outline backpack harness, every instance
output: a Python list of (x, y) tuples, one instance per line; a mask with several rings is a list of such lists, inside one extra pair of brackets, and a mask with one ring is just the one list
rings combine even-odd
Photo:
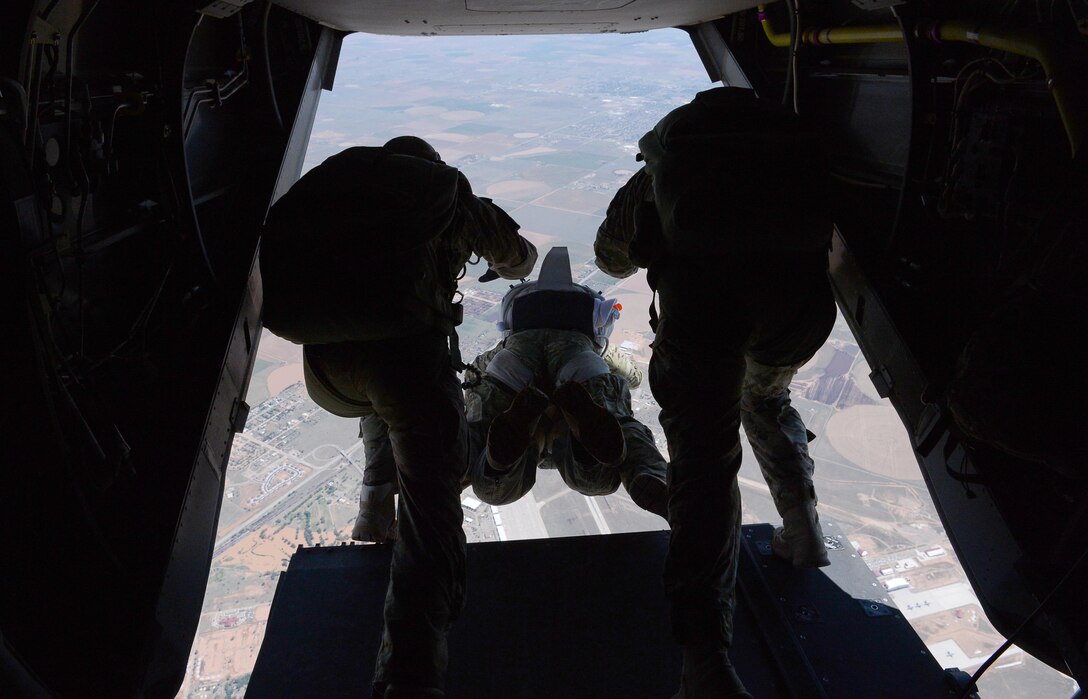
[(512, 286), (503, 299), (501, 306), (501, 320), (497, 327), (507, 336), (525, 330), (542, 328), (577, 331), (591, 338), (601, 352), (607, 345), (607, 339), (619, 314), (614, 299), (605, 300), (601, 293), (581, 284), (573, 283), (567, 247), (553, 247), (545, 257), (538, 279)]

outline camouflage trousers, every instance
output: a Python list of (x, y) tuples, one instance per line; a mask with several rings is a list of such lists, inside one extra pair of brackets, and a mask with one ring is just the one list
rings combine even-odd
[(388, 434), (388, 426), (376, 412), (360, 417), (359, 430), (359, 438), (363, 441), (365, 465), (363, 477), (363, 485), (379, 485), (391, 482), (396, 479), (396, 465), (392, 447)]
[(307, 387), (316, 401), (343, 416), (365, 416), (362, 425), (368, 461), (394, 466), (399, 489), (398, 538), (394, 546), (384, 613), (384, 629), (374, 677), (375, 683), (398, 682), (411, 686), (443, 687), (447, 660), (447, 631), (463, 607), (465, 580), (465, 537), (462, 527), (463, 514), (459, 502), (466, 450), (462, 390), (450, 363), (446, 337), (424, 336), (394, 340), (306, 347)]
[(789, 386), (796, 373), (809, 359), (783, 367), (765, 365), (747, 356), (741, 396), (741, 422), (776, 507), (780, 515), (809, 499), (815, 498), (813, 482), (814, 463), (808, 452), (809, 433), (799, 414), (791, 405)]
[[(633, 417), (628, 381), (613, 373), (597, 353), (592, 341), (580, 332), (554, 330), (528, 330), (511, 335), (503, 344), (477, 357), (473, 364), (481, 374), (483, 380), (465, 391), (466, 412), (469, 428), (469, 468), (467, 477), (477, 497), (492, 505), (508, 504), (521, 498), (535, 484), (537, 467), (556, 469), (569, 488), (588, 496), (612, 494), (621, 484), (627, 489), (636, 476), (648, 473), (663, 479), (666, 475), (666, 465), (649, 429)], [(531, 384), (549, 394), (559, 384), (567, 380), (579, 380), (598, 404), (603, 406), (616, 417), (622, 429), (627, 449), (627, 457), (619, 467), (605, 467), (592, 458), (571, 435), (564, 419), (555, 406), (549, 406), (537, 428), (538, 439), (531, 442), (524, 455), (507, 471), (497, 472), (488, 465), (485, 453), (487, 432), (494, 417), (509, 407), (518, 390)]]
[[(790, 403), (788, 386), (798, 368), (816, 353), (830, 333), (836, 311), (826, 275), (826, 254), (790, 256), (747, 255), (729, 260), (668, 260), (662, 269), (651, 269), (660, 295), (661, 312), (649, 373), (650, 386), (661, 408), (660, 419), (668, 441), (670, 546), (665, 568), (665, 587), (670, 603), (674, 635), (679, 643), (707, 640), (731, 641), (742, 504), (737, 477), (742, 457), (739, 428), (742, 423), (780, 513), (812, 495), (813, 463), (808, 453), (806, 427)], [(719, 299), (714, 314), (707, 314), (707, 299)]]

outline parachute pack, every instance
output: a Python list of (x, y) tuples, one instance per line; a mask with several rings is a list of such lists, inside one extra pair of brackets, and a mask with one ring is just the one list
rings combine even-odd
[(544, 259), (538, 279), (513, 286), (503, 299), (499, 327), (507, 336), (523, 330), (544, 328), (579, 331), (591, 338), (603, 348), (620, 313), (613, 299), (604, 299), (602, 294), (572, 280), (568, 251), (567, 247), (553, 247)]
[(460, 306), (452, 303), (455, 282), (437, 257), (437, 246), (442, 233), (457, 223), (458, 170), (442, 163), (394, 153), (382, 147), (353, 147), (329, 158), (307, 173), (271, 208), (263, 235), (259, 258), (264, 290), (264, 325), (274, 333), (300, 345), (397, 338), (434, 330), (447, 334), (460, 322)]
[(817, 144), (794, 113), (773, 103), (757, 99), (751, 90), (723, 87), (698, 93), (693, 101), (673, 110), (639, 140), (640, 153), (653, 180), (653, 191), (667, 253), (680, 256), (700, 256), (742, 251), (801, 251), (825, 248), (831, 237), (831, 222), (827, 210), (825, 165)]

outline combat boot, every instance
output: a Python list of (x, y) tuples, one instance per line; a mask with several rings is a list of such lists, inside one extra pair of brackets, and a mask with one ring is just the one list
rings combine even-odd
[(826, 566), (830, 564), (818, 515), (816, 511), (816, 500), (812, 498), (805, 498), (797, 505), (783, 513), (783, 526), (775, 528), (772, 543), (772, 549), (779, 557), (791, 562), (794, 567), (803, 568), (813, 568)]
[(684, 646), (683, 667), (680, 690), (672, 699), (753, 699), (751, 694), (747, 692), (730, 661), (727, 646), (720, 643), (716, 644), (698, 643)]
[(626, 447), (621, 427), (615, 416), (605, 408), (597, 404), (583, 385), (576, 381), (569, 381), (558, 387), (552, 397), (553, 402), (560, 408), (572, 434), (595, 460), (606, 466), (617, 466), (623, 462), (626, 457)]
[(351, 537), (354, 541), (381, 543), (391, 542), (397, 539), (395, 496), (397, 491), (395, 482), (373, 485), (363, 484), (360, 496), (359, 513), (354, 525)]
[(486, 446), (486, 456), (489, 466), (498, 471), (508, 471), (524, 454), (532, 438), (541, 415), (547, 407), (549, 402), (546, 394), (532, 386), (527, 386), (517, 394), (509, 408), (495, 417), (488, 430)]

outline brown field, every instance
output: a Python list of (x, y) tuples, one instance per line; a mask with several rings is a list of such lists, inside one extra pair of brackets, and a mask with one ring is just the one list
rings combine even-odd
[[(473, 137), (467, 134), (463, 134), (444, 132), (437, 132), (435, 133), (429, 133), (424, 136), (425, 140), (432, 142), (438, 141), (439, 142), (464, 143), (470, 141)], [(447, 159), (448, 162), (452, 162), (452, 160)]]
[[(299, 544), (305, 543), (301, 535), (296, 538), (294, 526), (289, 526), (275, 533), (275, 527), (270, 526), (263, 529), (266, 539), (261, 539), (259, 533), (252, 533), (240, 540), (231, 548), (224, 552), (218, 560), (223, 561), (229, 557), (233, 559), (229, 563), (243, 566), (253, 573), (277, 572), (284, 570), (283, 560), (291, 558)], [(330, 545), (336, 543), (336, 536), (327, 530), (313, 533), (313, 544)]]
[(827, 434), (835, 450), (853, 463), (872, 472), (888, 477), (903, 480), (922, 480), (920, 470), (902, 424), (893, 408), (889, 406), (857, 405), (834, 414), (827, 425)]
[(545, 206), (592, 215), (605, 210), (611, 200), (611, 196), (599, 192), (579, 190), (563, 189), (554, 192), (544, 197), (538, 202), (541, 206)]
[[(607, 297), (615, 297), (623, 306), (619, 320), (615, 324), (612, 337), (614, 342), (641, 336), (641, 334), (649, 332), (649, 314), (648, 310), (652, 294), (647, 282), (645, 271), (641, 270), (638, 273), (621, 281), (618, 286), (606, 292)], [(645, 340), (638, 339), (639, 344), (643, 345), (648, 361), (649, 349)]]
[(491, 160), (500, 162), (510, 158), (516, 158), (556, 152), (556, 148), (545, 146), (536, 146), (533, 147), (505, 154), (501, 156), (493, 156)]
[(232, 564), (240, 564), (255, 573), (276, 572), (284, 570), (283, 560), (291, 557), (297, 547), (297, 542), (287, 543), (283, 541), (283, 537), (270, 535), (272, 530), (268, 529), (266, 533), (267, 539), (260, 539), (258, 534), (252, 534), (241, 540), (233, 547), (224, 553), (220, 561), (229, 556), (233, 557)]
[(248, 501), (252, 498), (259, 496), (261, 492), (260, 484), (256, 483), (246, 483), (238, 486), (234, 500), (236, 504), (244, 509), (250, 509), (256, 505), (249, 505)]
[(1002, 638), (990, 630), (980, 607), (972, 605), (944, 611), (916, 619), (911, 623), (927, 645), (946, 640), (954, 640), (968, 657), (986, 657), (1002, 643)]
[(198, 685), (204, 682), (222, 680), (247, 673), (252, 670), (263, 639), (267, 622), (269, 605), (263, 605), (257, 609), (257, 620), (234, 628), (215, 631), (198, 636), (194, 644), (194, 651), (196, 666), (192, 683)]
[(645, 270), (640, 271), (625, 279), (618, 284), (626, 291), (638, 293), (652, 293), (648, 283)]
[(853, 533), (849, 535), (849, 541), (857, 543), (860, 550), (866, 551), (869, 556), (879, 555), (883, 550), (884, 547), (871, 537), (863, 534)]
[(437, 114), (441, 119), (449, 121), (468, 121), (480, 119), (485, 116), (482, 112), (467, 110), (448, 110)]
[(520, 234), (534, 244), (540, 254), (542, 259), (547, 250), (559, 242), (557, 237), (548, 234), (540, 233), (534, 231), (520, 230)]
[(485, 194), (490, 197), (510, 199), (520, 201), (530, 201), (550, 192), (551, 188), (547, 183), (529, 180), (508, 180), (488, 186)]
[(267, 386), (270, 396), (275, 396), (282, 391), (290, 386), (304, 381), (303, 366), (300, 362), (296, 364), (289, 364), (276, 369), (270, 373), (267, 382)]
[(261, 335), (258, 353), (259, 358), (284, 364), (302, 363), (302, 347), (275, 335), (266, 329)]

